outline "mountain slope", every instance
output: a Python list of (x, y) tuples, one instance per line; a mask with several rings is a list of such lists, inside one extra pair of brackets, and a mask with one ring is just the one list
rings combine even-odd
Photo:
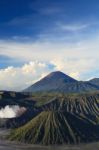
[(90, 91), (94, 91), (99, 90), (99, 87), (88, 82), (84, 82), (78, 81), (68, 76), (61, 72), (57, 71), (55, 72), (53, 72), (48, 75), (28, 88), (23, 91), (28, 92), (58, 92), (73, 93), (85, 92)]
[(38, 113), (39, 115), (39, 110), (33, 110), (33, 108), (28, 108), (26, 112), (20, 116), (19, 117), (11, 118), (0, 118), (0, 128), (8, 129), (17, 128), (25, 124), (35, 117)]
[(89, 95), (81, 94), (83, 95), (79, 94), (81, 95), (76, 95), (64, 96), (56, 97), (50, 100), (49, 99), (47, 103), (46, 101), (43, 105), (40, 106), (41, 111), (48, 110), (61, 111), (65, 111), (73, 114), (80, 117), (80, 118), (84, 118), (86, 120), (95, 124), (99, 123), (99, 94), (87, 94)]
[(36, 117), (27, 124), (24, 126), (13, 131), (12, 132), (9, 138), (11, 140), (15, 140), (27, 143), (40, 144), (48, 145), (51, 144), (59, 144), (72, 143), (77, 144), (75, 143), (86, 142), (96, 140), (99, 138), (98, 136), (99, 132), (96, 132), (99, 130), (95, 130), (99, 127), (80, 119), (80, 118), (75, 116), (72, 114), (66, 112), (60, 111), (43, 111)]
[[(16, 140), (22, 142), (36, 144), (42, 144), (46, 145), (53, 144), (57, 144), (74, 143), (72, 144), (83, 142), (88, 142), (95, 141), (99, 140), (99, 94), (81, 94), (77, 95), (68, 95), (54, 96), (53, 94), (53, 98), (45, 102), (41, 105), (37, 106), (35, 106), (36, 108), (39, 112), (34, 118), (25, 125), (12, 131), (8, 138), (11, 140)], [(41, 97), (42, 100), (45, 97)]]
[(76, 80), (68, 76), (61, 72), (57, 71), (58, 72), (53, 72), (48, 75), (42, 79), (31, 86), (24, 91), (29, 92), (46, 91), (44, 90), (48, 91), (53, 90), (57, 90), (63, 88), (64, 87), (66, 83), (72, 83), (76, 82)]
[(95, 78), (88, 81), (88, 82), (97, 86), (99, 86), (99, 78)]

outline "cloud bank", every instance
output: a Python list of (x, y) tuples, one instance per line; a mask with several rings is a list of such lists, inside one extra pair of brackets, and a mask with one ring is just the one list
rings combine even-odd
[[(0, 69), (0, 90), (13, 90), (20, 91), (31, 85), (42, 78), (49, 73), (53, 71), (55, 71), (59, 70), (64, 72), (74, 78), (79, 80), (83, 77), (84, 79), (84, 75), (86, 78), (86, 73), (93, 69), (96, 63), (96, 61), (92, 59), (86, 60), (88, 59), (73, 59), (75, 60), (69, 59), (55, 59), (47, 62), (37, 61), (32, 61), (23, 65), (20, 67), (16, 67), (10, 66), (4, 69)], [(90, 78), (93, 77), (92, 75)]]
[(4, 69), (1, 69), (0, 72), (0, 90), (6, 90), (4, 89), (11, 90), (15, 90), (19, 91), (32, 84), (45, 75), (53, 70), (53, 65), (42, 62), (37, 62), (38, 61), (34, 62), (31, 62), (20, 67), (15, 67), (11, 66)]

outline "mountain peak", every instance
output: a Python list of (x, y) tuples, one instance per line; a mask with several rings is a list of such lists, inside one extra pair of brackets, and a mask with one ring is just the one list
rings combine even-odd
[(52, 72), (48, 75), (56, 75), (56, 74), (60, 75), (64, 75), (65, 77), (65, 74), (63, 72), (59, 71), (55, 71), (53, 72)]
[(68, 83), (74, 83), (78, 81), (76, 80), (71, 77), (70, 77), (62, 72), (60, 71), (54, 71), (56, 72), (52, 72), (39, 81), (34, 84), (25, 90), (27, 92), (31, 92), (46, 91), (57, 91), (57, 90), (59, 91), (64, 88), (65, 84)]
[[(52, 72), (45, 77), (50, 77), (50, 78), (54, 76), (57, 77), (67, 78), (66, 77), (67, 75), (60, 71), (56, 71)], [(68, 75), (68, 77), (69, 77), (69, 76)]]
[(67, 93), (82, 92), (95, 90), (99, 90), (99, 87), (94, 84), (95, 85), (91, 84), (88, 84), (91, 82), (86, 83), (88, 82), (80, 82), (67, 75), (60, 71), (54, 71), (56, 72), (52, 72), (39, 81), (32, 85), (28, 88), (23, 91), (30, 92), (63, 92)]
[(42, 79), (50, 79), (55, 81), (56, 80), (60, 80), (58, 79), (62, 80), (61, 79), (65, 80), (65, 83), (67, 79), (67, 82), (75, 82), (76, 80), (71, 77), (60, 71), (54, 71), (56, 72), (52, 72)]

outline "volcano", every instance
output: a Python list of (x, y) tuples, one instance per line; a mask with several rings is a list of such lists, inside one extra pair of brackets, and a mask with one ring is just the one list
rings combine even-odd
[(56, 92), (71, 93), (78, 93), (83, 92), (94, 91), (99, 90), (99, 86), (97, 86), (97, 85), (90, 82), (88, 82), (78, 81), (67, 75), (59, 71), (55, 71), (57, 72), (53, 72), (49, 74), (45, 77), (39, 81), (32, 85), (23, 91), (26, 92)]

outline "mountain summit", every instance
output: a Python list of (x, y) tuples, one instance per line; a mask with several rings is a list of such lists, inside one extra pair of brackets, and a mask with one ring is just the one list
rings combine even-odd
[(93, 91), (98, 90), (99, 90), (99, 87), (98, 87), (95, 85), (91, 83), (87, 82), (78, 81), (67, 75), (59, 71), (55, 71), (57, 72), (53, 72), (47, 75), (46, 77), (42, 78), (42, 79), (31, 86), (24, 90), (26, 92), (59, 92), (72, 93), (85, 92), (95, 90)]
[(62, 72), (60, 71), (55, 71), (57, 72), (53, 72), (48, 75), (42, 79), (47, 80), (53, 81), (51, 80), (58, 81), (58, 80), (65, 81), (66, 83), (71, 82), (76, 82), (76, 80), (71, 77), (70, 77)]
[(32, 92), (45, 91), (53, 91), (51, 90), (57, 91), (57, 90), (62, 88), (66, 85), (65, 84), (69, 83), (73, 83), (77, 82), (76, 80), (63, 73), (59, 71), (55, 71), (57, 72), (53, 72), (49, 74), (42, 79), (31, 86), (24, 91), (28, 92)]

